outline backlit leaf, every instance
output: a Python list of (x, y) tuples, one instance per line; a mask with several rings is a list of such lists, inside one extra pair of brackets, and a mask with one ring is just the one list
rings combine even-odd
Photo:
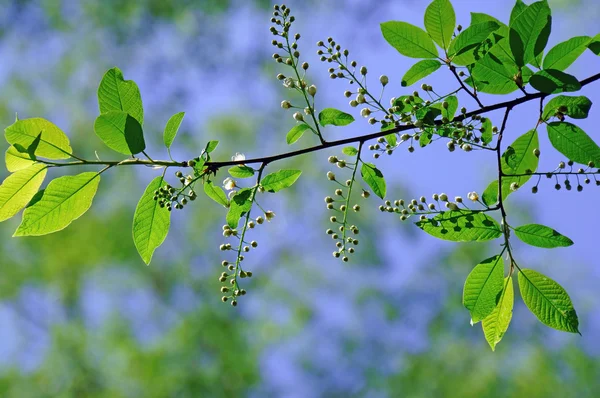
[(501, 293), (503, 289), (504, 271), (504, 263), (501, 255), (496, 255), (481, 262), (473, 269), (466, 279), (463, 292), (463, 305), (470, 311), (472, 323), (476, 323), (488, 316), (495, 309)]
[(326, 108), (321, 111), (318, 116), (319, 122), (322, 126), (330, 125), (339, 126), (343, 126), (347, 125), (351, 123), (355, 120), (353, 116), (339, 110), (332, 108)]
[(437, 60), (421, 60), (412, 66), (404, 75), (400, 84), (404, 87), (412, 85), (418, 81), (434, 72), (440, 68), (442, 64)]
[(363, 163), (361, 170), (361, 175), (363, 179), (371, 189), (375, 195), (383, 199), (386, 194), (386, 183), (384, 178), (380, 170), (376, 168), (375, 164), (367, 163)]
[(546, 55), (543, 62), (543, 69), (553, 69), (563, 71), (569, 67), (587, 48), (592, 39), (588, 36), (577, 36), (560, 43), (553, 47)]
[(424, 231), (437, 238), (447, 240), (459, 242), (472, 241), (486, 241), (495, 239), (501, 236), (502, 232), (498, 223), (492, 218), (483, 213), (464, 210), (465, 211), (447, 211), (439, 214), (432, 218), (425, 220), (419, 221), (415, 224)]
[(572, 96), (558, 95), (551, 99), (544, 108), (542, 119), (546, 120), (560, 112), (563, 115), (565, 115), (575, 119), (582, 119), (587, 118), (590, 109), (593, 103), (585, 96)]
[(529, 82), (532, 87), (539, 91), (547, 94), (551, 94), (565, 92), (573, 92), (581, 89), (581, 85), (577, 78), (571, 75), (558, 70), (550, 69), (546, 70), (542, 70), (535, 73), (531, 78)]
[(548, 248), (565, 247), (573, 245), (573, 241), (550, 227), (538, 224), (527, 224), (515, 228), (515, 233), (518, 238), (524, 242), (530, 245), (543, 248)]
[(32, 118), (28, 119), (21, 119), (5, 129), (5, 137), (8, 143), (15, 145), (19, 145), (24, 148), (29, 148), (41, 133), (40, 141), (35, 151), (36, 156), (52, 159), (66, 159), (71, 157), (72, 150), (70, 146), (69, 140), (65, 133), (52, 123), (42, 118)]
[(179, 128), (186, 112), (179, 112), (181, 113), (174, 114), (168, 121), (165, 128), (163, 136), (163, 140), (166, 147), (168, 149), (170, 148), (177, 134)]
[(140, 125), (143, 125), (144, 115), (141, 97), (139, 89), (136, 83), (131, 80), (124, 80), (123, 74), (119, 68), (115, 67), (108, 70), (103, 77), (98, 89), (98, 98), (100, 113), (106, 113), (112, 111), (122, 111), (130, 115), (139, 122)]
[(438, 53), (434, 43), (427, 33), (420, 28), (408, 23), (399, 21), (389, 21), (381, 24), (381, 31), (386, 41), (399, 52), (403, 55), (414, 58), (438, 58)]
[(273, 193), (289, 187), (294, 184), (301, 174), (301, 170), (279, 170), (279, 171), (269, 174), (261, 180), (260, 184), (265, 190), (265, 191)]
[(286, 141), (288, 145), (290, 145), (294, 143), (300, 139), (306, 130), (310, 129), (310, 128), (307, 124), (303, 123), (295, 126), (287, 133), (286, 137)]
[(455, 13), (452, 5), (449, 0), (435, 0), (430, 3), (426, 9), (424, 17), (424, 25), (431, 38), (443, 49), (447, 49), (450, 44), (456, 23)]
[(47, 173), (47, 165), (37, 163), (14, 173), (8, 176), (0, 186), (0, 222), (12, 217), (25, 207), (38, 191)]
[(509, 326), (512, 316), (514, 301), (514, 290), (511, 276), (504, 279), (504, 288), (497, 305), (490, 315), (482, 320), (482, 328), (486, 339), (493, 351), (502, 338)]
[(130, 115), (122, 111), (112, 111), (104, 113), (97, 117), (94, 126), (95, 132), (108, 147), (120, 153), (128, 155), (135, 154), (142, 152), (145, 148), (145, 143), (141, 126), (137, 120)]
[(600, 148), (582, 129), (575, 125), (567, 122), (552, 122), (547, 124), (547, 129), (549, 138), (553, 147), (569, 159), (575, 162), (586, 165), (592, 160), (596, 165), (600, 165)]

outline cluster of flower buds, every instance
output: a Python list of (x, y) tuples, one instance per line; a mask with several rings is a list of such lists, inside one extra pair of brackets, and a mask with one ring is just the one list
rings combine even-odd
[[(560, 190), (563, 186), (568, 191), (572, 190), (573, 188), (570, 178), (576, 180), (576, 190), (579, 192), (583, 191), (585, 185), (590, 184), (593, 178), (596, 185), (600, 187), (600, 180), (598, 180), (596, 176), (600, 174), (600, 170), (593, 161), (589, 161), (586, 168), (581, 168), (574, 169), (574, 162), (570, 160), (567, 162), (561, 161), (558, 165), (552, 172), (542, 173), (536, 173), (538, 176), (538, 180), (531, 190), (533, 194), (538, 193), (542, 175), (545, 175), (547, 179), (555, 178), (555, 189)], [(539, 149), (534, 149), (534, 155), (539, 156)], [(563, 183), (558, 180), (564, 178)]]
[(193, 189), (189, 189), (186, 193), (186, 188), (193, 182), (193, 178), (187, 174), (185, 177), (181, 171), (177, 171), (174, 175), (180, 179), (182, 187), (178, 189), (168, 184), (162, 186), (154, 192), (153, 200), (158, 201), (158, 203), (161, 208), (166, 208), (169, 212), (173, 209), (183, 209), (190, 201), (194, 201), (197, 197), (197, 195)]

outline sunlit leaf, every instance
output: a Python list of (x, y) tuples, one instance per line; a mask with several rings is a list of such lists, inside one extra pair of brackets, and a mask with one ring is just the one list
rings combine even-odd
[(239, 166), (234, 166), (229, 169), (228, 171), (231, 176), (235, 178), (248, 178), (253, 176), (254, 175), (254, 171), (255, 170), (248, 166), (237, 165)]
[(181, 113), (174, 114), (168, 121), (165, 128), (163, 136), (163, 140), (166, 147), (168, 149), (170, 148), (176, 136), (180, 126), (186, 112), (179, 112)]
[(294, 184), (301, 174), (301, 170), (279, 170), (279, 171), (269, 174), (262, 179), (260, 183), (263, 188), (268, 192), (272, 192), (273, 193), (289, 187)]
[(442, 64), (437, 60), (421, 60), (412, 66), (404, 75), (402, 79), (401, 84), (403, 87), (412, 85), (418, 81), (434, 72), (440, 68)]
[(529, 269), (521, 269), (518, 275), (518, 279), (521, 295), (525, 303), (532, 313), (543, 323), (548, 326), (556, 329), (573, 333), (579, 333), (578, 326), (579, 324), (577, 315), (570, 298), (562, 286), (546, 276), (536, 271)]
[(358, 154), (358, 150), (354, 147), (350, 147), (344, 147), (342, 150), (343, 153), (349, 156), (355, 156)]
[(29, 148), (41, 133), (40, 141), (35, 151), (36, 156), (52, 159), (66, 159), (71, 157), (72, 150), (70, 146), (69, 140), (65, 133), (52, 123), (42, 118), (32, 118), (28, 119), (21, 119), (5, 129), (5, 137), (8, 143), (15, 145), (19, 145), (24, 148)]
[(511, 17), (509, 37), (510, 49), (518, 66), (523, 66), (533, 62), (534, 65), (540, 67), (537, 63), (536, 58), (544, 49), (547, 43), (551, 28), (551, 11), (546, 1), (538, 1), (529, 6), (513, 18)]
[(135, 154), (142, 152), (145, 148), (145, 142), (141, 125), (137, 120), (130, 115), (122, 111), (111, 111), (100, 115), (95, 120), (94, 128), (96, 135), (110, 148), (120, 153), (128, 155)]
[(376, 168), (375, 164), (367, 163), (363, 163), (361, 170), (361, 175), (363, 179), (371, 189), (375, 195), (383, 199), (386, 194), (386, 183), (384, 178), (380, 170)]
[(569, 159), (575, 162), (586, 165), (591, 161), (600, 166), (600, 148), (582, 129), (575, 125), (567, 122), (552, 122), (547, 124), (548, 136), (553, 147)]
[(253, 192), (254, 192), (252, 188), (245, 188), (238, 191), (236, 195), (231, 199), (230, 204), (229, 210), (226, 217), (226, 221), (231, 228), (237, 228), (240, 218), (250, 210), (252, 206), (253, 196)]
[(389, 21), (381, 24), (381, 31), (386, 41), (399, 52), (403, 55), (414, 58), (438, 58), (438, 53), (434, 43), (427, 33), (420, 28), (408, 23), (399, 21)]
[(217, 203), (225, 207), (229, 207), (229, 202), (225, 193), (221, 187), (214, 185), (212, 181), (209, 180), (204, 183), (204, 191), (207, 196), (212, 199)]
[(300, 139), (306, 130), (309, 130), (310, 128), (307, 124), (303, 123), (295, 126), (287, 133), (286, 137), (286, 141), (288, 145), (290, 145), (294, 143)]
[(326, 108), (321, 111), (318, 116), (319, 122), (322, 126), (330, 125), (339, 126), (343, 126), (347, 125), (351, 123), (355, 120), (353, 116), (339, 110), (332, 108)]
[(448, 51), (449, 55), (451, 57), (460, 55), (473, 50), (478, 46), (482, 44), (491, 33), (497, 30), (500, 26), (496, 21), (486, 21), (481, 23), (473, 24), (461, 32), (452, 42)]
[(427, 6), (424, 16), (424, 25), (431, 38), (443, 49), (447, 49), (450, 44), (456, 23), (455, 13), (452, 5), (449, 0), (434, 0)]
[(140, 125), (143, 125), (144, 117), (143, 107), (140, 92), (136, 83), (131, 80), (124, 80), (123, 74), (119, 68), (115, 67), (108, 70), (103, 77), (98, 89), (98, 98), (100, 113), (106, 113), (112, 111), (122, 111), (130, 115), (139, 122)]
[(496, 255), (481, 262), (473, 269), (466, 279), (463, 292), (463, 305), (470, 311), (472, 323), (476, 323), (488, 316), (495, 309), (503, 289), (504, 271), (504, 263), (501, 255)]
[(46, 175), (48, 166), (43, 164), (33, 164), (8, 176), (0, 186), (0, 222), (12, 217), (25, 207), (38, 191)]
[(165, 207), (161, 207), (158, 200), (154, 199), (156, 191), (167, 184), (161, 175), (150, 182), (138, 203), (134, 214), (132, 232), (135, 245), (138, 252), (146, 264), (150, 263), (154, 252), (164, 241), (168, 233), (170, 225), (170, 218), (171, 212)]
[(546, 70), (542, 70), (535, 73), (531, 78), (529, 82), (532, 87), (539, 91), (547, 94), (551, 94), (563, 92), (573, 92), (581, 89), (581, 85), (577, 78), (571, 75), (558, 70), (550, 69)]
[(558, 95), (549, 101), (544, 108), (542, 119), (547, 120), (551, 117), (557, 115), (558, 113), (576, 119), (582, 119), (587, 118), (590, 109), (593, 103), (585, 96), (570, 96)]
[(25, 169), (36, 162), (31, 158), (29, 154), (18, 151), (15, 147), (11, 145), (7, 150), (5, 156), (5, 161), (8, 172), (15, 172), (19, 170)]
[(565, 247), (573, 245), (573, 241), (550, 227), (538, 224), (527, 224), (515, 228), (515, 233), (518, 238), (524, 242), (530, 245), (543, 248), (548, 248)]
[(432, 218), (425, 220), (419, 221), (415, 224), (424, 231), (435, 237), (440, 239), (460, 242), (469, 241), (486, 241), (495, 239), (501, 236), (502, 232), (498, 223), (492, 218), (483, 213), (464, 210), (465, 211), (447, 211), (439, 214)]
[(543, 69), (553, 69), (563, 71), (569, 67), (587, 48), (592, 39), (588, 36), (577, 36), (560, 43), (553, 47), (546, 55), (543, 62)]
[(73, 221), (80, 217), (90, 208), (100, 180), (100, 174), (95, 172), (86, 172), (73, 176), (65, 176), (54, 179), (48, 185), (45, 190), (38, 192), (24, 211), (22, 222), (13, 236), (25, 236), (44, 235), (64, 229)]
[(512, 316), (514, 301), (514, 290), (511, 276), (504, 279), (504, 287), (497, 305), (492, 313), (482, 320), (482, 327), (485, 337), (491, 348), (494, 352), (496, 346), (501, 340), (509, 326)]

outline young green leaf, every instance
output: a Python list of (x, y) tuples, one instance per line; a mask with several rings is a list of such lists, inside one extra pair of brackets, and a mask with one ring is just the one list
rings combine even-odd
[(484, 84), (478, 85), (478, 89), (483, 92), (494, 94), (508, 94), (518, 89), (515, 79), (518, 73), (518, 69), (512, 59), (508, 58), (505, 52), (507, 44), (507, 39), (502, 39), (482, 58), (476, 62), (472, 70), (472, 78)]
[(30, 166), (36, 162), (30, 158), (29, 154), (18, 151), (15, 146), (10, 146), (7, 150), (5, 156), (5, 161), (8, 172), (15, 172), (26, 168)]
[(461, 32), (451, 43), (448, 53), (450, 57), (458, 56), (469, 51), (473, 51), (478, 46), (482, 44), (482, 42), (486, 40), (491, 33), (499, 29), (500, 25), (494, 21), (486, 21), (481, 23), (473, 24)]
[[(393, 134), (389, 134), (384, 137), (386, 141), (391, 147), (395, 147), (397, 144), (397, 133), (391, 133)], [(392, 123), (391, 123), (388, 125), (392, 128), (394, 128), (396, 126)]]
[(433, 218), (416, 222), (416, 225), (424, 231), (435, 237), (440, 239), (459, 242), (472, 241), (486, 241), (495, 239), (501, 236), (502, 232), (500, 226), (495, 220), (484, 213), (463, 210), (459, 211), (446, 211), (437, 215)]
[(13, 236), (37, 236), (52, 233), (63, 229), (86, 212), (90, 208), (100, 180), (100, 174), (95, 172), (86, 172), (73, 176), (65, 176), (53, 179), (44, 190), (37, 193), (24, 211), (22, 222)]
[(361, 170), (361, 175), (363, 179), (371, 189), (373, 193), (382, 199), (386, 196), (386, 183), (384, 178), (380, 170), (376, 168), (375, 164), (367, 163), (363, 163)]
[(208, 142), (204, 151), (206, 152), (204, 153), (210, 153), (214, 151), (217, 147), (220, 141), (212, 140)]
[(332, 108), (326, 108), (321, 111), (318, 116), (321, 126), (331, 125), (338, 126), (343, 126), (347, 125), (351, 123), (355, 120), (353, 116), (336, 109)]
[(404, 75), (400, 84), (404, 87), (409, 86), (415, 83), (425, 77), (429, 75), (437, 70), (441, 67), (441, 63), (437, 60), (421, 60), (412, 66)]
[(512, 280), (510, 276), (504, 279), (504, 287), (497, 305), (490, 315), (482, 320), (482, 327), (485, 337), (491, 348), (494, 352), (496, 345), (500, 342), (510, 323), (512, 316), (514, 301), (514, 290)]
[(578, 326), (578, 317), (569, 296), (563, 288), (553, 280), (538, 272), (530, 269), (521, 269), (518, 275), (518, 279), (521, 295), (525, 303), (532, 313), (543, 323), (550, 327), (563, 331), (574, 333), (579, 333)]
[(294, 143), (300, 139), (306, 130), (310, 129), (309, 125), (303, 123), (295, 126), (287, 133), (286, 137), (286, 141), (288, 145), (290, 145)]
[(42, 118), (32, 118), (28, 119), (21, 119), (5, 129), (5, 137), (8, 143), (15, 145), (19, 145), (24, 148), (29, 148), (41, 132), (41, 135), (38, 146), (35, 150), (35, 155), (50, 159), (66, 159), (71, 157), (72, 149), (70, 146), (69, 140), (65, 133), (52, 123)]
[(575, 119), (582, 119), (587, 118), (590, 109), (593, 103), (585, 96), (580, 96), (574, 97), (570, 96), (558, 95), (549, 101), (544, 108), (542, 119), (546, 122), (549, 118), (558, 114), (565, 115)]
[[(343, 153), (349, 156), (355, 156), (358, 154), (358, 150), (354, 147), (348, 146), (350, 147), (344, 147), (342, 150)], [(395, 138), (395, 135), (394, 136)]]
[(234, 166), (229, 169), (228, 171), (231, 176), (235, 178), (248, 178), (253, 176), (254, 175), (254, 171), (251, 167), (239, 165), (238, 166)]
[(466, 279), (463, 292), (463, 305), (470, 311), (472, 323), (476, 323), (488, 316), (496, 307), (503, 289), (504, 271), (504, 263), (501, 255), (496, 255), (481, 262), (473, 269)]
[(204, 191), (207, 196), (212, 199), (217, 203), (225, 207), (229, 207), (229, 202), (225, 193), (221, 187), (214, 185), (212, 181), (209, 180), (204, 183)]
[(494, 17), (484, 13), (470, 12), (471, 17), (471, 21), (470, 25), (472, 26), (483, 23), (488, 22), (494, 22), (498, 24), (500, 26), (507, 26)]
[(94, 129), (97, 136), (110, 148), (120, 153), (128, 155), (136, 154), (142, 152), (145, 148), (145, 143), (142, 128), (139, 122), (130, 115), (122, 111), (109, 111), (98, 116), (94, 125)]
[(592, 39), (588, 36), (577, 36), (560, 43), (553, 47), (545, 56), (543, 62), (543, 69), (553, 69), (563, 71), (569, 67), (587, 48)]
[(155, 178), (150, 182), (138, 203), (134, 214), (132, 232), (135, 245), (138, 252), (145, 263), (149, 264), (156, 248), (162, 244), (168, 233), (170, 225), (170, 220), (171, 212), (165, 207), (159, 207), (159, 201), (154, 199), (155, 192), (167, 184), (163, 177), (161, 176)]
[(35, 152), (37, 149), (41, 140), (41, 133), (42, 135), (41, 131), (26, 150), (27, 153), (31, 159), (36, 160), (37, 160), (37, 158), (35, 154)]
[(12, 217), (28, 204), (29, 202), (38, 191), (47, 173), (47, 165), (37, 163), (18, 171), (6, 178), (0, 187), (0, 222)]
[(549, 138), (553, 147), (569, 159), (581, 164), (587, 164), (591, 161), (600, 165), (600, 148), (582, 129), (575, 125), (567, 122), (552, 122), (547, 124), (547, 129)]
[(426, 9), (424, 17), (424, 25), (431, 38), (443, 49), (447, 49), (450, 44), (456, 23), (455, 13), (452, 5), (449, 0), (433, 0)]
[(269, 174), (261, 180), (260, 184), (265, 190), (265, 191), (273, 193), (289, 187), (294, 184), (301, 174), (301, 170), (279, 170), (279, 171)]
[[(451, 121), (453, 120), (459, 104), (456, 96), (452, 95), (444, 98), (443, 102), (436, 103), (436, 108), (440, 109), (442, 117), (446, 118)], [(448, 104), (448, 106), (444, 108), (444, 102)]]
[[(494, 180), (488, 185), (482, 194), (482, 199), (483, 203), (487, 206), (492, 206), (497, 203), (498, 199), (498, 180)], [(505, 196), (504, 189), (503, 191), (503, 197)], [(509, 194), (507, 192), (506, 196)]]
[(510, 30), (509, 37), (510, 49), (518, 66), (523, 66), (532, 63), (539, 68), (536, 58), (544, 49), (547, 43), (551, 28), (551, 11), (546, 1), (538, 1), (525, 8), (522, 12), (518, 13), (509, 25)]
[(139, 122), (140, 125), (143, 125), (144, 114), (140, 92), (136, 83), (131, 80), (124, 80), (123, 74), (119, 68), (115, 67), (108, 70), (103, 77), (98, 89), (98, 98), (100, 113), (106, 113), (112, 111), (122, 111), (130, 115)]
[(252, 205), (254, 188), (245, 188), (238, 191), (236, 195), (231, 199), (229, 210), (226, 219), (227, 222), (230, 227), (235, 229), (238, 226), (240, 218), (245, 214), (250, 211)]
[(394, 21), (388, 21), (380, 25), (382, 33), (386, 41), (399, 52), (403, 55), (414, 58), (438, 58), (438, 53), (434, 43), (427, 33), (420, 28), (406, 22)]
[(493, 138), (493, 133), (492, 129), (493, 129), (492, 123), (490, 119), (486, 117), (482, 122), (482, 126), (480, 127), (481, 131), (481, 141), (485, 144), (490, 144)]
[(581, 85), (577, 78), (569, 74), (553, 69), (546, 70), (542, 70), (535, 73), (531, 78), (529, 82), (532, 87), (539, 91), (547, 94), (551, 94), (563, 92), (573, 92), (581, 89)]
[(573, 245), (573, 241), (555, 230), (546, 226), (538, 224), (528, 224), (520, 226), (515, 229), (515, 233), (518, 238), (524, 242), (535, 247), (548, 248), (565, 247)]
[(186, 112), (180, 112), (173, 115), (168, 121), (165, 128), (163, 136), (163, 140), (165, 145), (168, 150), (171, 146), (177, 134), (179, 128)]

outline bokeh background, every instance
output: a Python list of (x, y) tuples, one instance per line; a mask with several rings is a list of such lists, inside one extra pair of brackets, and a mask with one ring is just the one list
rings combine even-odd
[[(540, 270), (561, 283), (570, 294), (580, 317), (582, 337), (552, 330), (540, 324), (517, 296), (512, 325), (494, 354), (489, 348), (478, 325), (472, 327), (461, 303), (463, 281), (474, 265), (499, 251), (499, 244), (453, 244), (439, 241), (390, 215), (379, 213), (376, 197), (360, 203), (363, 210), (354, 222), (362, 228), (358, 254), (346, 265), (332, 257), (333, 243), (324, 233), (329, 218), (322, 199), (336, 188), (324, 178), (333, 150), (279, 162), (270, 168), (298, 167), (304, 173), (294, 188), (261, 201), (278, 215), (272, 222), (251, 232), (260, 245), (244, 261), (255, 276), (245, 286), (248, 292), (236, 309), (222, 303), (218, 292), (224, 210), (204, 196), (173, 217), (170, 235), (147, 268), (138, 256), (131, 238), (132, 213), (145, 186), (159, 170), (124, 168), (105, 173), (92, 209), (63, 232), (39, 238), (11, 238), (19, 217), (0, 225), (0, 396), (5, 397), (535, 397), (600, 397), (600, 276), (598, 238), (600, 188), (589, 186), (582, 193), (553, 190), (554, 182), (542, 181), (538, 196), (525, 189), (509, 198), (511, 224), (537, 221), (551, 226), (576, 241), (572, 247), (547, 251), (515, 244), (521, 266)], [(146, 110), (145, 135), (154, 159), (168, 157), (161, 144), (164, 125), (173, 112), (187, 112), (172, 153), (177, 160), (194, 157), (210, 138), (222, 141), (214, 156), (223, 160), (240, 151), (250, 157), (286, 151), (285, 135), (295, 122), (278, 106), (282, 99), (296, 99), (273, 77), (282, 70), (270, 59), (272, 35), (268, 32), (272, 3), (261, 0), (146, 0), (126, 2), (114, 0), (0, 0), (0, 125), (9, 126), (16, 117), (46, 117), (67, 132), (77, 153), (86, 157), (116, 158), (92, 132), (97, 112), (96, 88), (105, 70), (116, 65), (140, 86)], [(421, 25), (427, 1), (302, 0), (288, 3), (297, 19), (302, 57), (312, 64), (307, 77), (319, 87), (317, 106), (353, 111), (358, 121), (346, 128), (326, 128), (329, 140), (373, 131), (342, 95), (347, 85), (327, 78), (326, 66), (317, 61), (315, 42), (330, 36), (350, 50), (352, 58), (367, 66), (373, 87), (382, 72), (391, 76), (384, 98), (413, 91), (399, 86), (400, 78), (415, 60), (402, 57), (381, 38), (378, 23), (394, 19)], [(441, 142), (411, 154), (404, 150), (377, 162), (387, 179), (389, 197), (406, 199), (443, 192), (452, 197), (483, 190), (494, 177), (495, 159), (488, 153), (449, 153)], [(600, 4), (596, 0), (550, 1), (554, 18), (550, 46), (576, 35), (597, 35)], [(458, 22), (467, 27), (470, 10), (489, 13), (507, 22), (513, 1), (454, 1)], [(507, 142), (535, 126), (536, 105), (518, 107), (508, 125)], [(588, 51), (568, 71), (581, 79), (598, 72), (600, 60)], [(441, 69), (425, 81), (441, 92), (457, 88), (448, 71)], [(552, 170), (559, 161), (541, 130), (542, 170)], [(591, 118), (578, 124), (598, 140), (598, 115), (593, 108)], [(594, 83), (581, 92), (598, 104), (600, 92)], [(317, 143), (313, 136), (305, 136), (295, 147)], [(487, 96), (485, 104), (505, 99)], [(492, 114), (493, 121), (499, 125), (501, 114)]]

